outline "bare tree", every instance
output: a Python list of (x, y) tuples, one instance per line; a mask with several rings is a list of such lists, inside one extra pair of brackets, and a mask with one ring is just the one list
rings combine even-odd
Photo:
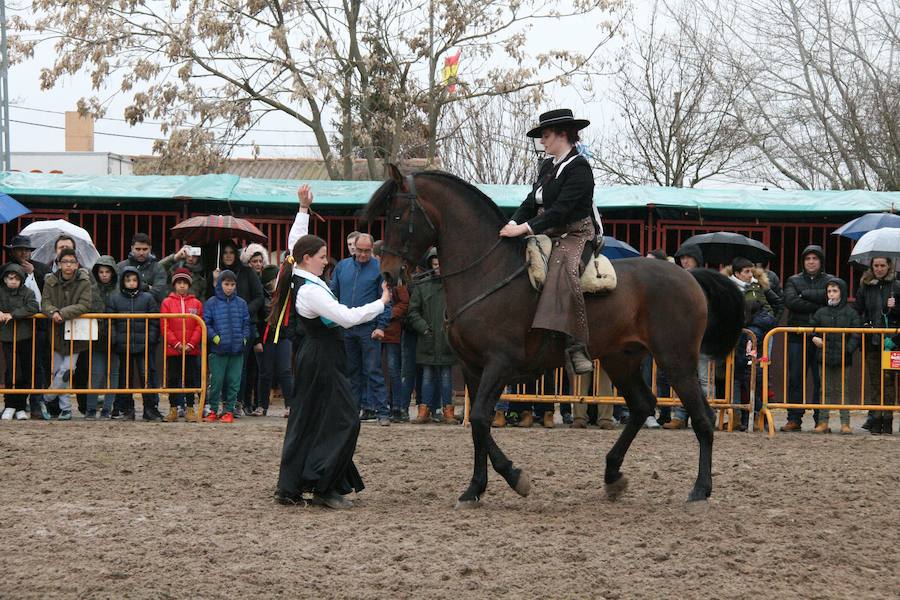
[[(132, 98), (124, 117), (135, 124), (151, 117), (165, 122), (164, 132), (191, 126), (229, 125), (232, 137), (216, 139), (224, 148), (243, 139), (265, 115), (276, 112), (288, 115), (313, 133), (331, 178), (349, 178), (354, 156), (365, 156), (371, 174), (379, 170), (378, 161), (411, 152), (416, 134), (428, 160), (435, 159), (440, 121), (446, 106), (458, 100), (504, 94), (553, 82), (570, 83), (595, 69), (599, 50), (615, 30), (614, 14), (625, 0), (579, 0), (575, 2), (528, 0), (431, 0), (424, 6), (412, 0), (303, 0), (133, 0), (129, 2), (34, 0), (32, 15), (11, 19), (13, 60), (18, 62), (32, 56), (36, 43), (55, 43), (56, 61), (40, 71), (43, 89), (55, 87), (62, 78), (88, 73), (98, 94), (112, 86)], [(596, 20), (602, 32), (585, 53), (557, 49), (529, 57), (523, 50), (525, 37), (534, 23), (586, 19)], [(460, 94), (450, 94), (439, 73), (442, 59), (451, 49), (462, 50), (466, 62), (460, 77)], [(112, 99), (95, 97), (81, 100), (78, 108), (85, 114), (104, 116)], [(420, 131), (408, 127), (411, 121), (424, 123)]]
[(439, 143), (439, 153), (444, 168), (464, 178), (478, 183), (497, 184), (529, 184), (535, 169), (536, 158), (532, 146), (525, 136), (526, 131), (534, 124), (539, 105), (539, 99), (535, 93), (520, 93), (505, 96), (479, 98), (451, 104), (443, 120), (443, 130)]
[(704, 0), (692, 4), (702, 18), (697, 22), (679, 21), (684, 31), (694, 39), (713, 37), (720, 70), (716, 80), (719, 86), (738, 80), (743, 90), (733, 108), (752, 144), (769, 165), (765, 177), (778, 186), (790, 182), (804, 188), (900, 190), (900, 39), (898, 35), (900, 3), (875, 0), (749, 0), (739, 3)]
[(619, 109), (618, 118), (610, 134), (601, 138), (595, 146), (594, 166), (601, 180), (615, 184), (692, 187), (715, 175), (735, 175), (745, 166), (741, 158), (748, 143), (733, 112), (733, 105), (741, 90), (736, 85), (715, 85), (713, 80), (714, 58), (698, 37), (691, 43), (676, 32), (666, 32), (658, 23), (659, 11), (654, 3), (648, 26), (635, 25), (631, 43), (626, 49), (627, 62), (615, 77), (615, 84), (610, 99)]

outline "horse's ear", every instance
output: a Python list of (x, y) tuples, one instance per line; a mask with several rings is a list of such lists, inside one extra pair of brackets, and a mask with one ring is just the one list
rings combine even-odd
[(406, 191), (406, 184), (405, 179), (398, 166), (393, 163), (389, 163), (388, 168), (388, 172), (389, 176), (398, 186), (401, 190)]

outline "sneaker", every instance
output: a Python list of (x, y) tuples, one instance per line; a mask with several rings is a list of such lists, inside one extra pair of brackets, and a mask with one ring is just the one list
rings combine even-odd
[(790, 432), (801, 431), (801, 424), (793, 421), (789, 421), (779, 429), (782, 432)]
[(389, 418), (385, 416), (386, 417), (379, 417), (377, 420), (379, 426), (390, 426), (391, 422)]
[(24, 410), (18, 410), (15, 414), (15, 419), (18, 420), (29, 420), (30, 417), (28, 412)]
[(61, 411), (59, 415), (58, 420), (63, 421), (68, 421), (72, 419), (72, 415), (71, 411)]
[(376, 415), (375, 411), (367, 409), (363, 409), (360, 414), (360, 421), (376, 421)]
[(14, 416), (15, 412), (15, 409), (11, 408), (5, 408), (3, 412), (0, 416), (0, 420), (12, 420)]
[(574, 419), (571, 413), (566, 413), (562, 414), (562, 420), (564, 425), (572, 425), (574, 420)]
[(255, 409), (251, 415), (252, 416), (257, 417), (261, 417), (266, 416), (266, 411), (260, 406)]
[(185, 418), (185, 408), (180, 406), (177, 409), (177, 418)]
[(219, 419), (220, 422), (225, 423), (233, 423), (235, 419), (234, 413), (230, 412), (225, 412)]
[(646, 418), (644, 425), (645, 428), (656, 429), (661, 427), (655, 416), (651, 415)]
[(215, 413), (210, 411), (203, 419), (205, 422), (212, 423), (217, 422), (218, 418)]
[(106, 409), (102, 409), (100, 413), (100, 419), (109, 419), (111, 416), (110, 412)]
[(153, 407), (149, 407), (144, 409), (142, 416), (143, 420), (148, 421), (163, 421), (164, 419), (163, 415), (159, 412), (157, 408)]
[(82, 417), (86, 420), (96, 420), (96, 412), (94, 411), (89, 411)]
[(202, 416), (204, 419), (211, 414), (211, 410), (208, 405), (204, 405)]

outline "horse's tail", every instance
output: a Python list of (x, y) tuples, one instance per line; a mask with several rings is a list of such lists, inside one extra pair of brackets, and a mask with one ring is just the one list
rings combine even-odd
[(716, 358), (724, 358), (735, 348), (744, 325), (745, 315), (743, 295), (735, 284), (724, 275), (712, 269), (692, 269), (690, 272), (703, 290), (707, 299), (708, 313), (707, 323), (701, 346), (701, 352)]

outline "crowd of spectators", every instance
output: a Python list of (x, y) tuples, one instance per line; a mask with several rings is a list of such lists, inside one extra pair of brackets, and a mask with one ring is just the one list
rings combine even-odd
[[(242, 248), (230, 241), (222, 244), (211, 269), (200, 251), (187, 245), (158, 261), (146, 233), (133, 236), (129, 254), (122, 262), (103, 254), (90, 271), (80, 266), (73, 239), (63, 234), (56, 242), (56, 258), (48, 265), (32, 261), (30, 239), (18, 234), (5, 246), (8, 262), (0, 268), (0, 334), (5, 366), (5, 405), (2, 420), (33, 418), (71, 420), (76, 410), (86, 419), (135, 420), (134, 396), (127, 392), (79, 395), (76, 401), (65, 389), (109, 389), (160, 388), (160, 370), (165, 371), (169, 413), (162, 415), (158, 392), (142, 393), (143, 420), (174, 422), (181, 419), (232, 422), (236, 417), (269, 415), (271, 391), (278, 385), (289, 411), (292, 394), (291, 363), (296, 344), (302, 343), (302, 332), (290, 327), (278, 340), (268, 336), (267, 327), (278, 270), (267, 248), (255, 243)], [(394, 286), (391, 303), (376, 320), (344, 331), (348, 371), (361, 418), (387, 425), (404, 422), (458, 424), (453, 391), (454, 356), (444, 330), (446, 303), (438, 256), (433, 251), (408, 285)], [(828, 327), (896, 327), (900, 318), (895, 298), (900, 289), (891, 260), (876, 257), (862, 277), (855, 299), (851, 304), (844, 281), (825, 272), (823, 248), (812, 245), (803, 250), (799, 272), (788, 278), (783, 291), (778, 276), (763, 265), (738, 257), (722, 270), (745, 295), (746, 325), (759, 341), (776, 325)], [(823, 373), (826, 401), (840, 405), (842, 372), (859, 352), (861, 336), (789, 334), (787, 343), (789, 396), (802, 403), (806, 378), (811, 382), (811, 401), (820, 399)], [(354, 232), (347, 238), (348, 255), (325, 273), (334, 296), (347, 307), (362, 306), (379, 297), (382, 283), (378, 244), (370, 234)], [(868, 335), (864, 364), (867, 402), (894, 404), (894, 373), (881, 370), (881, 350), (894, 346), (891, 336)], [(556, 427), (554, 404), (518, 404), (498, 406), (493, 426)], [(565, 405), (559, 405), (563, 423), (582, 429), (590, 424), (609, 429), (629, 418), (626, 407)], [(748, 362), (754, 355), (744, 337), (739, 344), (734, 376), (734, 398), (761, 408), (761, 369), (752, 387)], [(645, 427), (682, 430), (689, 420), (684, 410), (679, 407), (648, 417)], [(671, 258), (655, 250), (647, 258), (670, 260), (687, 269), (705, 266), (701, 251), (688, 246)], [(135, 317), (96, 320), (78, 319), (87, 313), (198, 315), (206, 323), (206, 341), (197, 320), (181, 317), (150, 319)], [(201, 351), (209, 353), (206, 414), (197, 414), (195, 394), (185, 390), (200, 387)], [(701, 355), (697, 375), (705, 395), (714, 396), (712, 373), (722, 371), (709, 356)], [(873, 434), (892, 433), (892, 411), (871, 411), (866, 426)], [(648, 358), (645, 368), (646, 382), (661, 396), (669, 395), (666, 377)], [(791, 409), (782, 431), (800, 431), (805, 410)], [(829, 411), (814, 411), (815, 432), (830, 433)], [(840, 410), (841, 433), (850, 433), (849, 412)], [(751, 414), (744, 410), (734, 428), (745, 431)], [(570, 381), (556, 382), (550, 374), (544, 379), (570, 392)], [(16, 393), (15, 389), (41, 388), (41, 394)], [(417, 405), (413, 419), (409, 414), (413, 400)], [(41, 312), (47, 319), (30, 319)]]

